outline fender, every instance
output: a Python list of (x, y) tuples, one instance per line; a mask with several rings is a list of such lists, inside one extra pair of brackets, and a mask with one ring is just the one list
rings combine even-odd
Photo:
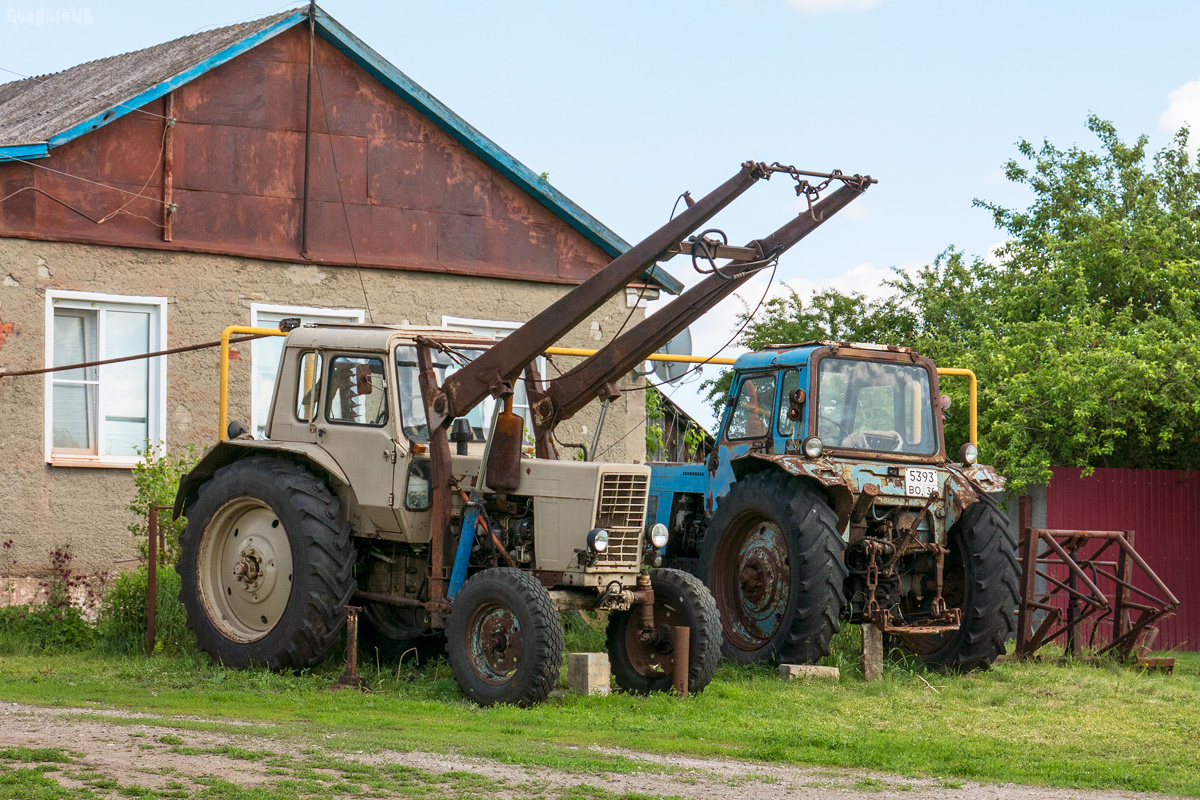
[(749, 474), (773, 468), (779, 469), (795, 477), (805, 477), (816, 481), (826, 493), (839, 519), (839, 529), (845, 529), (854, 501), (854, 484), (848, 475), (843, 472), (849, 465), (836, 465), (833, 461), (823, 458), (813, 459), (792, 455), (779, 455), (750, 452), (733, 460), (732, 467), (738, 480)]
[(194, 500), (201, 485), (213, 476), (218, 469), (237, 460), (263, 452), (285, 453), (312, 466), (330, 478), (334, 483), (349, 487), (349, 480), (337, 462), (322, 448), (316, 444), (283, 442), (271, 440), (237, 439), (222, 441), (208, 450), (194, 468), (181, 479), (173, 510), (173, 518), (178, 519)]

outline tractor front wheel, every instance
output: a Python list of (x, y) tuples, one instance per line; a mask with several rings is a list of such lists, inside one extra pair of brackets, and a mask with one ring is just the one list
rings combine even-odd
[(638, 625), (640, 609), (611, 612), (606, 637), (612, 670), (618, 686), (623, 690), (640, 694), (671, 690), (676, 655), (673, 650), (673, 629), (677, 626), (689, 627), (688, 692), (701, 692), (713, 678), (721, 653), (721, 635), (720, 616), (710, 593), (698, 579), (688, 573), (671, 569), (654, 569), (649, 574), (654, 596), (654, 630), (643, 632)]
[(563, 645), (563, 632), (558, 612), (546, 589), (529, 573), (509, 568), (492, 568), (477, 573), (468, 579), (453, 601), (446, 631), (448, 656), (454, 676), (463, 693), (479, 705), (508, 704), (524, 707), (543, 701), (556, 684), (561, 668)]

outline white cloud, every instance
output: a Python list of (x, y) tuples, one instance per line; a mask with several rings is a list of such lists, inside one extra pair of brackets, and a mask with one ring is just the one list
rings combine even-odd
[(790, 5), (803, 14), (819, 14), (843, 12), (853, 12), (872, 8), (878, 5), (879, 0), (788, 0)]
[(1186, 124), (1190, 129), (1193, 135), (1200, 131), (1200, 78), (1186, 83), (1168, 94), (1168, 107), (1161, 115), (1159, 119), (1160, 127), (1168, 133), (1173, 134)]

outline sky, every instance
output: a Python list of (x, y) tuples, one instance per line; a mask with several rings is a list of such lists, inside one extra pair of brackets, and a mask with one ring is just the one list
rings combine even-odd
[[(1003, 240), (987, 212), (972, 205), (977, 198), (1020, 208), (1029, 198), (1004, 178), (1003, 167), (1021, 139), (1094, 148), (1085, 120), (1092, 112), (1113, 122), (1126, 141), (1146, 133), (1155, 151), (1185, 122), (1200, 129), (1200, 59), (1195, 54), (1200, 2), (943, 2), (936, 0), (612, 0), (604, 3), (327, 0), (321, 6), (401, 70), (631, 243), (663, 225), (682, 190), (699, 197), (735, 173), (744, 160), (777, 161), (812, 170), (871, 174), (880, 183), (780, 259), (772, 294), (793, 288), (805, 296), (826, 286), (879, 296), (892, 269), (916, 270), (950, 245), (983, 256)], [(296, 6), (279, 0), (208, 0), (196, 3), (0, 0), (0, 80), (39, 74)], [(738, 244), (766, 235), (801, 210), (790, 182), (777, 178), (750, 190), (712, 222)], [(692, 327), (694, 353), (709, 355), (731, 338), (742, 302), (754, 307), (766, 288), (765, 276), (750, 283)], [(694, 382), (666, 390), (693, 416), (708, 425), (713, 419)], [(685, 259), (674, 259), (665, 267), (688, 286), (699, 279)]]

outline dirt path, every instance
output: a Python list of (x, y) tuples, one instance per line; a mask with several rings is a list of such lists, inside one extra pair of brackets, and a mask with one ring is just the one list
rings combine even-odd
[[(346, 779), (362, 779), (360, 774), (328, 766), (337, 762), (353, 762), (391, 777), (400, 766), (408, 782), (388, 793), (386, 786), (360, 787), (379, 796), (542, 798), (552, 800), (573, 787), (596, 787), (618, 796), (626, 793), (711, 800), (739, 800), (746, 798), (865, 800), (1000, 800), (1065, 800), (1075, 798), (1160, 800), (1166, 796), (1006, 785), (988, 785), (939, 779), (916, 779), (858, 770), (782, 766), (736, 761), (650, 755), (627, 751), (603, 751), (648, 764), (646, 773), (577, 774), (542, 768), (521, 767), (483, 759), (423, 752), (343, 753), (331, 749), (326, 760), (291, 742), (257, 736), (208, 732), (161, 725), (163, 718), (93, 709), (49, 709), (4, 702), (0, 707), (0, 748), (53, 748), (75, 754), (72, 763), (48, 774), (67, 787), (87, 787), (100, 796), (121, 796), (120, 788), (138, 787), (185, 796), (210, 786), (214, 778), (246, 787), (270, 789), (277, 780), (304, 776), (326, 781), (330, 797), (353, 797), (359, 792)], [(280, 798), (293, 794), (279, 786)], [(0, 760), (0, 769), (15, 762)]]

